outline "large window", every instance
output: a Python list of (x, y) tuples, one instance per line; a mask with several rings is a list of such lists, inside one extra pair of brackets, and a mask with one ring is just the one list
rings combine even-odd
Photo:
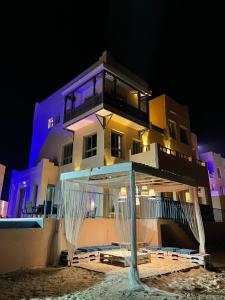
[(174, 139), (176, 139), (176, 123), (172, 121), (169, 120), (168, 124), (169, 128), (169, 136)]
[(182, 127), (178, 128), (180, 129), (180, 142), (186, 144), (188, 144), (188, 141), (187, 130)]
[(63, 165), (65, 165), (71, 163), (72, 163), (73, 147), (73, 143), (71, 143), (66, 145), (65, 145), (63, 149)]
[(141, 143), (140, 141), (133, 140), (132, 147), (132, 154), (137, 154), (142, 152), (142, 148)]
[(84, 137), (84, 151), (83, 158), (86, 158), (94, 156), (97, 154), (97, 134), (93, 134), (95, 135), (92, 135)]
[(111, 134), (111, 156), (115, 157), (122, 158), (122, 136), (123, 135), (113, 132)]

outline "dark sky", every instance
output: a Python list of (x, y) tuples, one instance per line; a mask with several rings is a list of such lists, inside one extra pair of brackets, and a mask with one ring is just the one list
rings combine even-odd
[[(188, 105), (190, 110), (192, 130), (198, 134), (199, 143), (208, 149), (225, 154), (224, 124), (225, 106), (225, 66), (224, 62), (225, 52), (223, 47), (225, 26), (224, 9), (218, 5), (219, 1), (125, 0), (103, 1), (60, 1), (61, 5), (56, 2), (51, 5), (43, 4), (39, 1), (30, 1), (30, 4), (13, 3), (9, 1), (0, 5), (0, 91), (1, 98), (0, 117), (0, 162), (6, 165), (8, 170), (6, 180), (7, 184), (12, 169), (22, 169), (27, 167), (30, 147), (34, 104), (41, 101), (70, 80), (98, 59), (104, 49), (108, 49), (116, 59), (148, 82), (154, 97), (164, 92), (182, 104)], [(5, 185), (3, 198), (7, 198), (8, 185)]]

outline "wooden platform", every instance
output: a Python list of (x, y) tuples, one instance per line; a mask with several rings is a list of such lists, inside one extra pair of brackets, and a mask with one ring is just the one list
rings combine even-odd
[[(100, 261), (101, 263), (105, 263), (125, 267), (129, 266), (129, 262), (131, 258), (131, 252), (127, 250), (123, 249), (125, 250), (115, 250), (100, 252)], [(142, 264), (149, 263), (150, 261), (150, 255), (149, 253), (137, 252), (137, 262), (138, 264)]]
[(184, 260), (188, 261), (193, 264), (196, 264), (202, 266), (206, 268), (210, 267), (211, 262), (210, 257), (211, 257), (210, 254), (183, 254), (176, 252), (169, 251), (153, 250), (143, 249), (141, 250), (145, 253), (149, 253), (151, 255), (152, 259), (153, 257), (159, 259), (168, 259), (176, 261), (180, 261)]

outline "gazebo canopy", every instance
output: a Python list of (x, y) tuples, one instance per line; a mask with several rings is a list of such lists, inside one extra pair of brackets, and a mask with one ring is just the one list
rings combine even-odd
[(109, 181), (124, 176), (128, 175), (130, 171), (135, 171), (136, 183), (142, 185), (146, 184), (151, 185), (154, 190), (158, 192), (172, 192), (186, 190), (190, 186), (195, 187), (197, 186), (196, 182), (192, 178), (181, 176), (177, 174), (164, 170), (145, 165), (139, 163), (131, 162), (127, 162), (125, 163), (121, 163), (108, 166), (97, 167), (95, 168), (83, 170), (64, 173), (61, 174), (60, 179), (63, 181), (84, 180), (88, 180), (95, 181), (96, 185), (101, 185), (102, 181), (107, 180)]

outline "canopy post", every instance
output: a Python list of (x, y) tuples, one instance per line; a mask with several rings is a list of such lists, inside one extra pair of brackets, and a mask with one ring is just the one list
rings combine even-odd
[(135, 175), (135, 171), (131, 170), (133, 171), (130, 171), (130, 196), (131, 224), (131, 235), (130, 239), (131, 243), (131, 265), (129, 275), (129, 281), (130, 289), (133, 290), (138, 290), (143, 289), (143, 287), (140, 281), (139, 276), (137, 265), (137, 244), (136, 223), (136, 194)]
[(196, 187), (192, 187), (191, 190), (193, 198), (193, 201), (196, 218), (199, 235), (199, 253), (204, 254), (206, 253), (205, 246), (205, 234), (203, 222), (201, 214), (201, 212), (198, 200), (198, 196), (197, 189)]

